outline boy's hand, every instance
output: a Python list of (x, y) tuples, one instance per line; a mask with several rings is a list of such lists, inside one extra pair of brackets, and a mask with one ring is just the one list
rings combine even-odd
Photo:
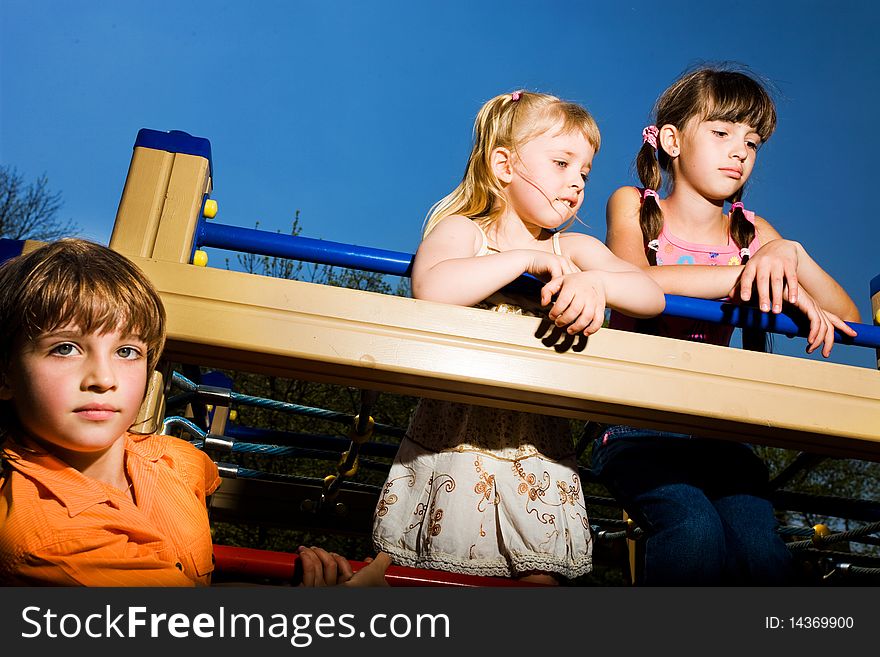
[(553, 295), (558, 295), (548, 314), (550, 319), (559, 327), (567, 326), (567, 332), (572, 335), (582, 332), (588, 336), (599, 330), (604, 322), (606, 302), (605, 286), (601, 278), (593, 272), (585, 271), (555, 277), (542, 288), (541, 297), (541, 304), (545, 306), (551, 303)]
[(390, 586), (385, 579), (385, 573), (391, 564), (391, 557), (382, 551), (374, 559), (369, 557), (364, 561), (368, 564), (362, 568), (355, 574), (349, 561), (340, 555), (330, 552), (318, 547), (306, 547), (302, 546), (298, 548), (299, 562), (302, 574), (301, 582), (297, 586), (308, 587), (320, 587), (341, 585), (347, 587)]
[(765, 244), (746, 262), (737, 284), (731, 290), (729, 296), (747, 301), (751, 299), (754, 286), (758, 295), (758, 306), (762, 312), (780, 313), (784, 302), (797, 305), (800, 288), (797, 277), (798, 261), (798, 243), (783, 239), (776, 239)]
[(298, 586), (309, 587), (316, 587), (333, 586), (343, 584), (352, 579), (353, 571), (347, 559), (335, 553), (328, 552), (321, 548), (299, 546), (298, 551), (299, 561), (302, 571), (302, 579)]

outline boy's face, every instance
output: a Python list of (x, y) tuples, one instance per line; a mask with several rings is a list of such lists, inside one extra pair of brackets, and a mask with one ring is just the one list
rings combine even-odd
[(114, 331), (104, 334), (84, 333), (75, 325), (69, 325), (30, 341), (18, 344), (13, 351), (5, 379), (0, 387), (0, 399), (11, 400), (21, 424), (31, 435), (63, 451), (100, 454), (114, 444), (133, 423), (144, 397), (146, 384), (147, 347), (140, 339)]

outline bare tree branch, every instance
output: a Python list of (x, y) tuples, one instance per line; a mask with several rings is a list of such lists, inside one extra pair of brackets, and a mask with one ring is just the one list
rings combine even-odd
[(69, 220), (62, 220), (57, 216), (63, 204), (60, 192), (51, 192), (48, 186), (48, 177), (44, 174), (26, 186), (23, 177), (11, 166), (0, 166), (0, 238), (27, 239), (50, 241), (73, 234), (77, 227)]

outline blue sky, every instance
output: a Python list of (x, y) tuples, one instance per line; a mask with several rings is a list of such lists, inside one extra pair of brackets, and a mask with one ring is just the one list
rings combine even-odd
[[(0, 4), (0, 162), (15, 166), (28, 180), (45, 173), (64, 200), (63, 214), (79, 224), (82, 236), (108, 242), (138, 129), (182, 130), (212, 141), (215, 197), (220, 205), (217, 222), (285, 231), (297, 209), (306, 236), (410, 252), (417, 247), (421, 223), (428, 208), (458, 183), (468, 154), (473, 117), (483, 102), (495, 94), (520, 88), (549, 92), (587, 105), (598, 121), (603, 137), (581, 215), (591, 233), (604, 240), (604, 204), (615, 187), (633, 182), (632, 163), (654, 99), (682, 70), (702, 62), (733, 60), (768, 78), (778, 91), (779, 128), (761, 152), (745, 200), (785, 236), (797, 240), (851, 293), (867, 323), (870, 319), (869, 280), (880, 273), (875, 188), (880, 139), (874, 116), (880, 103), (880, 4), (869, 1), (739, 2), (434, 1), (165, 2), (2, 0)], [(831, 355), (835, 362), (875, 367), (873, 350), (841, 347)], [(778, 353), (801, 354), (804, 342), (777, 338)], [(222, 266), (226, 253), (214, 252), (210, 264)]]

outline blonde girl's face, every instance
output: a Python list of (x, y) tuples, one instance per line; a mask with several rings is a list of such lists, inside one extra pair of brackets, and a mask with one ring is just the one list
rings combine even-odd
[(729, 198), (744, 185), (752, 173), (761, 139), (752, 127), (745, 124), (718, 120), (691, 120), (680, 133), (678, 145), (665, 141), (663, 146), (676, 162), (675, 187), (682, 185), (692, 188), (706, 198), (719, 201)]
[(541, 228), (555, 229), (573, 216), (582, 204), (585, 184), (592, 166), (595, 150), (583, 134), (578, 131), (561, 133), (556, 129), (550, 129), (518, 147), (511, 157), (511, 176), (505, 192), (509, 208), (524, 222)]

